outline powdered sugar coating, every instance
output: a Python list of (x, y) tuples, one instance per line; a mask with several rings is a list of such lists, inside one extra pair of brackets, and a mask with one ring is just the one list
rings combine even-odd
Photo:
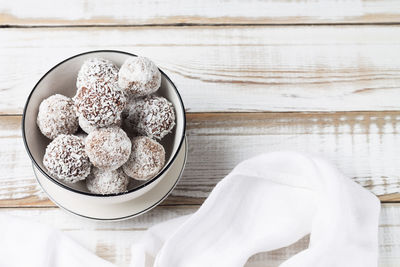
[(127, 135), (123, 130), (115, 126), (111, 126), (113, 127), (101, 128), (96, 129), (89, 134), (86, 139), (85, 149), (91, 161), (94, 166), (103, 169), (114, 170), (118, 168), (124, 164), (128, 159), (130, 155), (131, 151), (131, 142)]
[(165, 150), (161, 144), (154, 140), (144, 136), (132, 138), (132, 151), (128, 161), (122, 167), (125, 173), (129, 176), (135, 179), (140, 180), (147, 180), (154, 177), (161, 170), (165, 163)]
[(82, 87), (90, 88), (100, 86), (101, 88), (104, 84), (113, 83), (117, 83), (118, 79), (118, 68), (112, 61), (101, 58), (90, 58), (83, 63), (78, 73), (76, 85), (78, 89)]
[[(81, 116), (80, 114), (78, 119), (80, 128), (86, 133), (88, 134), (99, 127), (98, 127), (95, 125), (90, 124), (82, 115)], [(115, 125), (117, 126), (121, 126), (121, 119), (119, 119), (116, 123)]]
[(171, 132), (175, 124), (175, 114), (173, 106), (168, 100), (163, 97), (152, 95), (145, 98), (136, 99), (130, 106), (128, 114), (124, 122), (124, 127), (131, 129), (135, 129), (139, 134), (147, 136), (151, 138), (162, 139), (166, 135)]
[(79, 88), (74, 99), (79, 115), (84, 117), (88, 122), (88, 123), (97, 127), (103, 127), (115, 124), (121, 119), (121, 114), (125, 107), (127, 100), (124, 93), (119, 89), (116, 83), (106, 83), (102, 85), (96, 84), (91, 87), (83, 87)]
[(51, 175), (65, 182), (74, 183), (85, 179), (89, 175), (91, 166), (88, 155), (86, 154), (83, 140), (79, 137), (71, 135), (66, 135), (62, 134), (58, 136), (47, 146), (43, 160), (43, 164)]
[(120, 88), (126, 90), (130, 96), (135, 97), (142, 97), (153, 93), (157, 91), (161, 84), (161, 74), (158, 68), (152, 61), (147, 58), (138, 56), (139, 57), (131, 57), (127, 59), (121, 67), (119, 71), (118, 78), (118, 84)]
[(111, 194), (116, 194), (126, 192), (130, 180), (128, 176), (123, 172), (121, 168), (114, 170), (105, 170), (94, 167), (91, 173), (86, 180), (86, 184), (89, 191), (96, 194), (104, 194), (102, 195)]
[(71, 134), (76, 132), (78, 128), (78, 120), (74, 104), (71, 98), (59, 94), (55, 94), (42, 101), (39, 107), (39, 110), (37, 118), (37, 124), (39, 128), (43, 135), (50, 139), (54, 139), (61, 134)]

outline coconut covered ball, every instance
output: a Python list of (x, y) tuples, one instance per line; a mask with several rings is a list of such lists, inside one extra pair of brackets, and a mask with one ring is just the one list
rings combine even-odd
[(58, 136), (47, 146), (43, 160), (43, 164), (51, 175), (65, 182), (74, 183), (84, 179), (90, 174), (91, 165), (89, 158), (85, 151), (85, 146), (83, 140), (79, 137), (71, 135), (66, 135), (62, 134)]
[(104, 194), (102, 195), (111, 194), (116, 194), (126, 192), (129, 182), (129, 177), (125, 174), (121, 168), (114, 170), (109, 170), (99, 169), (94, 167), (91, 173), (86, 180), (86, 184), (89, 191), (96, 194)]
[(162, 139), (166, 135), (171, 132), (175, 124), (175, 114), (173, 106), (166, 98), (152, 95), (145, 98), (139, 98), (132, 102), (126, 116), (124, 123), (125, 128), (135, 131), (141, 135), (147, 136), (151, 138)]
[(94, 166), (102, 169), (113, 170), (117, 169), (125, 163), (128, 159), (130, 155), (131, 151), (131, 142), (127, 135), (123, 130), (115, 126), (104, 128), (99, 128), (94, 130), (90, 132), (85, 141), (85, 150), (90, 160)]
[(162, 145), (156, 141), (144, 136), (139, 137), (132, 138), (132, 151), (130, 156), (127, 162), (122, 167), (125, 173), (129, 176), (137, 180), (147, 180), (156, 176), (165, 164), (165, 151)]
[(72, 134), (76, 132), (78, 128), (78, 120), (75, 108), (74, 103), (71, 98), (59, 94), (55, 94), (42, 101), (39, 107), (39, 110), (37, 118), (37, 124), (39, 128), (43, 135), (50, 139), (54, 139), (61, 134)]
[(108, 60), (100, 58), (92, 58), (85, 61), (81, 67), (78, 73), (76, 85), (78, 89), (82, 87), (90, 88), (110, 83), (117, 83), (118, 79), (118, 68), (115, 64)]
[(144, 57), (131, 57), (127, 59), (121, 67), (118, 76), (118, 84), (121, 89), (126, 90), (129, 96), (134, 97), (142, 97), (153, 93), (157, 91), (161, 84), (161, 74), (159, 70), (155, 64), (150, 60)]
[(88, 124), (97, 127), (103, 127), (117, 124), (121, 119), (121, 114), (125, 107), (127, 102), (127, 100), (123, 92), (118, 87), (116, 83), (109, 82), (102, 85), (97, 84), (93, 84), (93, 86), (87, 87), (84, 86), (79, 88), (74, 98), (75, 103), (79, 115), (86, 119)]

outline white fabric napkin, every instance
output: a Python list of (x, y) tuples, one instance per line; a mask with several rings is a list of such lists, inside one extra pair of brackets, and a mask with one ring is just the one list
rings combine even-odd
[(293, 152), (275, 152), (258, 156), (240, 163), (234, 170), (217, 185), (200, 209), (177, 228), (178, 222), (169, 222), (151, 228), (142, 244), (142, 248), (133, 247), (132, 267), (143, 266), (143, 251), (148, 255), (147, 259), (156, 258), (154, 267), (187, 267), (208, 266), (228, 267), (243, 266), (249, 257), (255, 253), (273, 250), (290, 245), (311, 232), (309, 248), (288, 259), (280, 267), (377, 267), (378, 255), (378, 222), (380, 207), (380, 202), (374, 195), (340, 173), (332, 164), (320, 158)]
[[(292, 152), (275, 152), (258, 156), (240, 163), (233, 171), (218, 184), (198, 211), (191, 215), (164, 222), (149, 229), (143, 239), (132, 247), (132, 260), (131, 267), (153, 266), (158, 267), (229, 267), (243, 266), (251, 255), (260, 252), (273, 250), (290, 245), (311, 232), (309, 247), (281, 264), (280, 267), (376, 267), (378, 258), (378, 222), (380, 207), (379, 200), (372, 194), (340, 173), (332, 164), (318, 157)], [(50, 266), (54, 267), (75, 266), (91, 266), (108, 267), (112, 265), (96, 257), (76, 244), (59, 232), (21, 221), (10, 223), (9, 219), (0, 218), (3, 231), (0, 237), (0, 266), (33, 266)], [(26, 251), (32, 247), (32, 252), (19, 258), (19, 251)], [(28, 232), (32, 236), (25, 237), (24, 232)], [(13, 258), (18, 259), (17, 264), (13, 264)]]

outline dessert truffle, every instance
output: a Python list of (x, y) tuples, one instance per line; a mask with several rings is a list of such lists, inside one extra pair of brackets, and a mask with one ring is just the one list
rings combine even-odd
[(78, 120), (74, 104), (71, 98), (59, 94), (55, 94), (42, 101), (39, 107), (39, 110), (37, 118), (37, 124), (39, 128), (43, 135), (50, 139), (54, 139), (61, 134), (71, 134), (76, 132), (78, 128)]
[(127, 116), (124, 123), (124, 127), (130, 129), (135, 129), (135, 131), (141, 135), (147, 136), (151, 138), (162, 139), (166, 135), (171, 132), (175, 124), (175, 115), (173, 106), (168, 100), (162, 97), (152, 95), (145, 98), (136, 99), (130, 106)]
[(92, 170), (92, 171), (86, 180), (86, 184), (89, 191), (93, 193), (106, 195), (107, 194), (116, 194), (121, 193), (126, 191), (129, 183), (130, 178), (123, 172), (121, 168), (114, 170), (109, 170), (99, 169), (95, 167)]
[(118, 79), (118, 67), (110, 61), (105, 59), (99, 58), (92, 58), (85, 61), (81, 67), (78, 73), (76, 85), (78, 89), (82, 87), (90, 88), (93, 87), (101, 86), (105, 84), (112, 83), (117, 83)]
[(132, 138), (132, 151), (130, 156), (127, 162), (122, 167), (125, 173), (129, 176), (137, 180), (147, 180), (153, 177), (161, 170), (165, 163), (165, 150), (161, 144), (154, 140), (144, 136)]
[(128, 159), (130, 155), (131, 151), (131, 142), (127, 135), (123, 130), (115, 126), (105, 128), (99, 128), (92, 131), (87, 137), (85, 141), (85, 149), (88, 156), (90, 160), (94, 166), (103, 169), (114, 170), (118, 168), (124, 164)]
[(44, 165), (50, 174), (63, 181), (73, 183), (83, 180), (89, 175), (91, 167), (90, 161), (85, 151), (84, 141), (79, 137), (71, 135), (66, 135), (62, 134), (57, 137), (47, 146), (43, 160)]
[(156, 92), (159, 88), (161, 84), (161, 74), (159, 70), (155, 64), (150, 60), (144, 57), (131, 57), (127, 59), (121, 67), (118, 76), (118, 84), (120, 88), (126, 90), (130, 97), (142, 97), (150, 94)]
[(80, 117), (81, 116), (87, 120), (88, 124), (98, 127), (103, 127), (117, 124), (121, 118), (121, 114), (125, 107), (127, 100), (123, 92), (118, 87), (116, 83), (109, 82), (102, 85), (96, 84), (89, 87), (84, 86), (79, 88), (74, 98), (75, 104)]

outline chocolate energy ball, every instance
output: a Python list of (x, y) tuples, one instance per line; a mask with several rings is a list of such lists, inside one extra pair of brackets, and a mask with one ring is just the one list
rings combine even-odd
[(115, 126), (104, 128), (99, 128), (92, 131), (87, 137), (85, 141), (85, 149), (88, 156), (90, 160), (94, 166), (102, 169), (113, 170), (117, 169), (125, 163), (128, 159), (130, 155), (131, 151), (131, 142), (127, 135), (123, 130)]
[(175, 113), (172, 105), (166, 98), (152, 95), (145, 98), (141, 98), (137, 99), (131, 103), (128, 114), (124, 123), (124, 127), (137, 131), (141, 135), (147, 136), (151, 138), (162, 139), (166, 135), (171, 132), (175, 124)]
[(161, 84), (161, 74), (159, 70), (155, 64), (150, 60), (144, 57), (131, 57), (127, 59), (121, 67), (118, 76), (118, 84), (120, 88), (126, 90), (131, 97), (142, 97), (153, 93), (158, 90)]
[(122, 167), (125, 173), (129, 176), (137, 180), (147, 180), (154, 177), (161, 170), (165, 163), (165, 151), (162, 145), (156, 141), (144, 136), (139, 137), (132, 138), (132, 151), (128, 161)]
[(121, 118), (121, 114), (125, 107), (127, 102), (125, 95), (118, 87), (116, 83), (109, 82), (102, 85), (97, 84), (93, 84), (93, 86), (87, 87), (84, 86), (79, 88), (74, 99), (79, 115), (86, 119), (88, 124), (97, 127), (103, 127), (117, 124)]
[(50, 139), (54, 139), (61, 134), (72, 134), (76, 132), (78, 128), (78, 120), (74, 104), (71, 98), (58, 94), (49, 97), (41, 102), (37, 118), (37, 124), (39, 128), (43, 135)]
[(65, 182), (74, 183), (84, 179), (90, 174), (91, 164), (88, 155), (86, 154), (83, 140), (79, 137), (71, 135), (66, 135), (62, 134), (57, 137), (47, 146), (43, 160), (43, 164), (51, 175)]
[(100, 58), (92, 58), (85, 61), (81, 67), (78, 73), (77, 80), (76, 84), (78, 89), (82, 87), (90, 88), (92, 87), (101, 86), (105, 84), (112, 83), (117, 83), (118, 79), (118, 68), (115, 64), (108, 60)]
[(99, 169), (94, 167), (91, 173), (86, 180), (86, 184), (89, 191), (93, 193), (106, 195), (107, 194), (116, 194), (126, 192), (129, 182), (129, 177), (125, 174), (121, 168), (114, 170), (107, 170)]

